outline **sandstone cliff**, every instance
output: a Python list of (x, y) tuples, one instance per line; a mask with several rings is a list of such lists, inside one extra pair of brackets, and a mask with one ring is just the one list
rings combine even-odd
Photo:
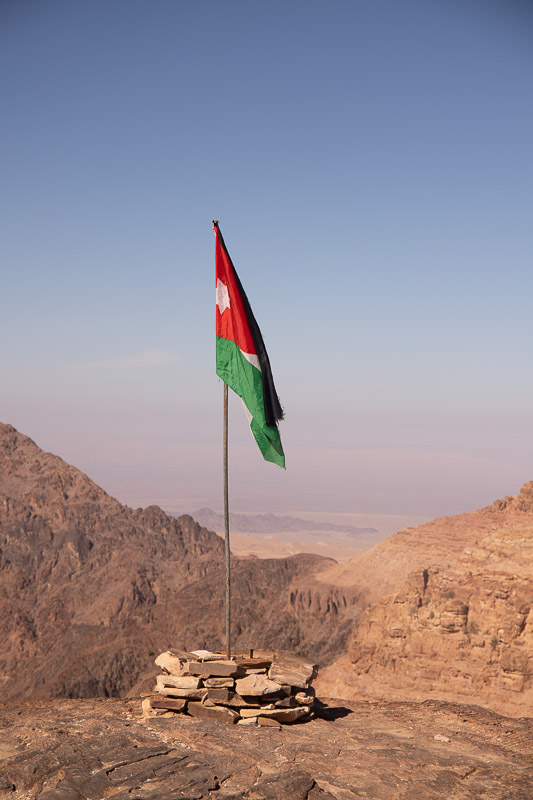
[[(372, 561), (389, 559), (383, 582), (387, 594), (364, 612), (351, 639), (347, 653), (334, 668), (327, 669), (318, 682), (319, 688), (347, 698), (363, 696), (419, 700), (431, 697), (447, 700), (473, 702), (500, 712), (519, 716), (533, 714), (533, 482), (525, 484), (518, 496), (497, 501), (489, 508), (401, 532), (366, 555), (364, 570)], [(409, 566), (401, 550), (411, 555), (410, 563), (415, 569), (405, 578)], [(376, 597), (375, 589), (368, 594)]]
[[(120, 504), (83, 474), (57, 457), (39, 449), (35, 443), (8, 425), (0, 424), (0, 613), (4, 622), (0, 651), (0, 683), (3, 697), (116, 696), (140, 686), (157, 671), (152, 658), (172, 645), (188, 649), (221, 647), (224, 639), (224, 545), (220, 538), (186, 516), (174, 519), (155, 507), (133, 510)], [(232, 570), (233, 598), (233, 642), (235, 647), (276, 647), (326, 661), (342, 652), (354, 617), (360, 611), (354, 593), (312, 580), (307, 576), (332, 562), (318, 556), (302, 555), (284, 559), (234, 559)]]

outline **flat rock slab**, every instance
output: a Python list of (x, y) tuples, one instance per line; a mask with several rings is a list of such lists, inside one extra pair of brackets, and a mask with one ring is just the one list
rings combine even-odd
[(152, 697), (150, 700), (150, 705), (152, 709), (164, 709), (179, 712), (185, 711), (187, 707), (187, 701), (185, 700), (166, 697)]
[(252, 658), (237, 657), (235, 662), (249, 670), (264, 669), (268, 669), (272, 663), (270, 659)]
[(277, 653), (273, 663), (302, 672), (312, 681), (317, 676), (319, 667), (318, 663), (313, 662), (295, 655), (288, 653)]
[(254, 658), (261, 658), (284, 667), (302, 672), (311, 680), (318, 674), (318, 664), (302, 657), (286, 652), (270, 650), (254, 649), (253, 654)]
[(273, 663), (269, 670), (268, 675), (271, 680), (276, 681), (282, 684), (287, 684), (298, 689), (305, 690), (308, 686), (310, 679), (308, 674), (308, 670), (297, 670), (274, 663)]
[(208, 688), (225, 688), (234, 689), (235, 683), (233, 678), (215, 677), (213, 678), (207, 678), (203, 680), (204, 686)]
[[(0, 708), (0, 797), (16, 800), (165, 800), (180, 798), (191, 800), (446, 800), (528, 800), (533, 797), (533, 719), (509, 719), (475, 707), (428, 701), (424, 703), (396, 703), (328, 701), (328, 707), (318, 705), (322, 717), (278, 729), (257, 724), (228, 724), (223, 729), (217, 720), (182, 716), (139, 718), (139, 700), (67, 700), (14, 704)], [(451, 741), (435, 740), (437, 735)]]
[(200, 687), (200, 677), (192, 676), (161, 675), (157, 676), (156, 684), (159, 691), (159, 688), (171, 687), (183, 689), (196, 689)]
[(195, 660), (195, 654), (189, 651), (174, 648), (170, 648), (167, 652), (181, 659), (182, 661)]
[(161, 709), (153, 708), (151, 704), (151, 697), (145, 697), (142, 701), (141, 708), (143, 717), (150, 717), (166, 715), (170, 715), (174, 713), (174, 712), (167, 709)]
[(229, 708), (217, 706), (210, 707), (200, 703), (193, 703), (188, 704), (188, 712), (191, 716), (205, 718), (211, 720), (215, 720), (218, 722), (230, 723), (232, 724), (237, 722), (239, 718), (239, 713)]
[(241, 708), (250, 707), (254, 705), (258, 707), (258, 703), (256, 704), (250, 703), (241, 696), (233, 691), (226, 688), (209, 688), (207, 695), (208, 700), (215, 704), (221, 704), (227, 706), (231, 706), (235, 708)]
[[(304, 705), (301, 703), (298, 704), (294, 696), (285, 697), (277, 698), (273, 701), (275, 706), (278, 708), (293, 708), (297, 705)], [(314, 697), (310, 699), (314, 701)]]
[(231, 677), (240, 676), (245, 674), (245, 669), (232, 661), (223, 660), (225, 661), (208, 661), (204, 662), (192, 661), (186, 663), (186, 670), (188, 674), (201, 677)]
[(263, 716), (259, 716), (257, 719), (257, 724), (260, 726), (269, 727), (273, 727), (281, 731), (281, 724), (275, 720), (269, 717)]
[(235, 687), (238, 694), (246, 696), (259, 696), (277, 693), (281, 690), (281, 684), (271, 680), (266, 675), (260, 674), (252, 674), (235, 681)]
[(256, 717), (260, 717), (271, 718), (280, 722), (287, 723), (292, 723), (308, 714), (310, 709), (306, 707), (300, 706), (295, 708), (274, 708), (270, 709), (264, 708), (258, 708), (254, 709), (248, 708), (242, 708), (239, 712), (243, 718)]
[(188, 660), (207, 661), (219, 661), (224, 658), (223, 654), (210, 651), (206, 650), (196, 650), (192, 652), (193, 658)]
[(174, 697), (192, 700), (203, 700), (207, 695), (208, 690), (204, 688), (194, 689), (171, 687), (162, 687), (156, 686), (155, 691), (164, 696), (170, 697)]

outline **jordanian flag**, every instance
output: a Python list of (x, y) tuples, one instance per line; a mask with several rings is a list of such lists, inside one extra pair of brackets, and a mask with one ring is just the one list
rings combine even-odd
[(285, 468), (285, 459), (277, 424), (284, 416), (275, 388), (269, 360), (260, 331), (247, 298), (227, 250), (217, 221), (213, 221), (216, 244), (216, 373), (243, 401), (254, 437), (265, 459)]

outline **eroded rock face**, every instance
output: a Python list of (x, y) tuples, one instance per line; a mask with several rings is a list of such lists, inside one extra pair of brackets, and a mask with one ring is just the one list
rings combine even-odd
[(103, 798), (161, 800), (182, 797), (198, 800), (357, 800), (479, 800), (521, 799), (533, 797), (533, 729), (531, 720), (512, 720), (475, 708), (428, 701), (422, 704), (350, 703), (340, 708), (330, 701), (322, 707), (322, 716), (302, 725), (297, 722), (280, 730), (277, 722), (264, 716), (261, 726), (229, 725), (203, 714), (198, 718), (138, 718), (138, 701), (104, 700), (57, 700), (53, 703), (18, 704), (0, 710), (0, 797), (16, 800), (99, 800)]
[(467, 544), (448, 567), (432, 567), (428, 556), (428, 567), (412, 573), (399, 590), (369, 607), (360, 619), (342, 663), (325, 670), (317, 684), (320, 691), (329, 691), (344, 697), (378, 696), (388, 698), (419, 699), (430, 697), (476, 703), (503, 713), (519, 716), (533, 714), (533, 483), (527, 483), (518, 496), (496, 502), (491, 508), (493, 524), (487, 532)]
[[(0, 645), (0, 687), (3, 699), (18, 697), (66, 697), (118, 696), (132, 688), (150, 687), (155, 673), (154, 656), (172, 646), (220, 648), (224, 641), (224, 605), (225, 585), (224, 542), (215, 534), (201, 527), (190, 517), (172, 518), (156, 507), (132, 510), (109, 496), (83, 473), (41, 449), (9, 425), (0, 424), (0, 615), (4, 623)], [(284, 559), (232, 559), (233, 621), (232, 641), (236, 648), (278, 647), (327, 662), (342, 651), (352, 623), (356, 598), (351, 591), (339, 592), (333, 585), (313, 584), (312, 573), (332, 562), (319, 556), (302, 555)], [(308, 604), (294, 601), (307, 592)], [(318, 622), (315, 608), (321, 608)]]

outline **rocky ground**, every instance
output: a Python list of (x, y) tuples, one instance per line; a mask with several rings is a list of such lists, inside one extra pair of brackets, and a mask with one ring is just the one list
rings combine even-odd
[(328, 701), (322, 705), (319, 717), (307, 723), (284, 726), (282, 730), (234, 725), (184, 717), (141, 719), (139, 700), (60, 700), (49, 702), (12, 704), (0, 712), (0, 798), (19, 800), (101, 800), (110, 796), (115, 800), (226, 800), (244, 798), (251, 800), (401, 800), (529, 800), (533, 795), (533, 719), (509, 719), (479, 708), (428, 701), (420, 704)]

